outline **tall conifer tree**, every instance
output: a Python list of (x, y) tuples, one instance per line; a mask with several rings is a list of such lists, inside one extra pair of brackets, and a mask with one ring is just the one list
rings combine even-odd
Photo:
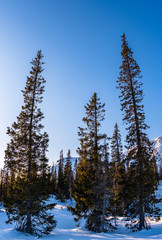
[[(117, 81), (119, 90), (121, 91), (120, 97), (121, 105), (121, 109), (123, 112), (123, 121), (127, 124), (127, 128), (128, 133), (126, 137), (127, 147), (130, 149), (128, 154), (129, 164), (129, 170), (128, 174), (129, 178), (128, 183), (131, 183), (130, 188), (130, 196), (131, 200), (128, 209), (129, 213), (129, 217), (136, 219), (136, 228), (140, 230), (147, 227), (147, 223), (146, 218), (148, 218), (149, 214), (147, 214), (147, 206), (151, 204), (152, 208), (156, 201), (154, 196), (154, 200), (150, 200), (150, 196), (154, 195), (156, 185), (156, 181), (152, 181), (150, 177), (152, 148), (146, 133), (145, 131), (148, 127), (145, 122), (145, 116), (142, 102), (143, 98), (142, 82), (140, 81), (141, 77), (141, 72), (139, 67), (133, 56), (133, 53), (129, 47), (124, 33), (122, 39), (122, 65), (120, 68), (120, 75)], [(151, 209), (155, 212), (155, 217), (157, 212), (155, 208)]]
[(63, 150), (61, 150), (60, 153), (60, 157), (58, 171), (58, 181), (57, 188), (58, 186), (57, 194), (57, 198), (61, 200), (63, 202), (65, 199), (65, 188), (64, 173), (64, 163)]
[(52, 194), (57, 194), (57, 174), (56, 169), (54, 165), (54, 162), (52, 168), (51, 173), (51, 177), (50, 192)]
[(3, 169), (0, 169), (0, 204), (1, 204), (3, 196), (4, 196), (4, 190), (5, 192), (4, 187), (4, 173)]
[(124, 199), (124, 195), (125, 175), (125, 169), (123, 161), (122, 145), (121, 140), (121, 135), (117, 124), (116, 122), (114, 129), (113, 135), (111, 141), (111, 186), (109, 207), (111, 208), (111, 212), (114, 218), (115, 225), (116, 227), (116, 217), (122, 214), (123, 210)]
[[(36, 57), (31, 63), (32, 65), (30, 75), (27, 79), (25, 88), (22, 92), (24, 97), (24, 105), (22, 106), (22, 110), (17, 118), (17, 122), (13, 123), (11, 128), (8, 128), (7, 133), (11, 138), (10, 142), (7, 146), (7, 150), (5, 152), (5, 167), (8, 174), (8, 178), (9, 186), (7, 191), (7, 195), (4, 200), (7, 213), (9, 218), (8, 222), (15, 221), (17, 230), (40, 236), (43, 234), (49, 234), (51, 230), (55, 227), (56, 223), (51, 215), (46, 211), (54, 206), (46, 205), (44, 201), (48, 196), (46, 191), (47, 169), (48, 158), (47, 160), (46, 155), (49, 140), (47, 133), (42, 133), (43, 126), (41, 122), (43, 118), (43, 114), (38, 106), (42, 102), (45, 80), (42, 76), (43, 69), (42, 67), (44, 63), (42, 60), (43, 57), (41, 51), (38, 51)], [(42, 182), (44, 183), (43, 188), (42, 187)]]
[(93, 231), (100, 232), (102, 231), (103, 209), (103, 197), (104, 193), (103, 182), (103, 171), (101, 161), (102, 152), (103, 148), (103, 144), (102, 140), (104, 140), (105, 136), (104, 134), (100, 134), (99, 131), (102, 121), (104, 120), (105, 112), (104, 108), (105, 104), (101, 104), (100, 99), (98, 98), (96, 93), (94, 93), (90, 101), (85, 107), (86, 111), (86, 115), (83, 119), (83, 121), (87, 126), (84, 128), (79, 127), (79, 132), (78, 132), (80, 143), (80, 147), (78, 151), (80, 158), (77, 168), (77, 177), (74, 182), (74, 185), (72, 194), (76, 202), (75, 208), (71, 208), (73, 214), (76, 214), (77, 218), (75, 219), (79, 219), (82, 217), (86, 218), (87, 222), (87, 228)]
[(78, 159), (76, 157), (74, 165), (73, 177), (74, 179), (72, 180), (77, 179), (77, 171)]
[(66, 161), (64, 169), (64, 174), (65, 190), (65, 198), (67, 199), (71, 198), (71, 193), (73, 178), (72, 166), (71, 159), (70, 149), (69, 148), (67, 155)]
[(109, 155), (108, 148), (109, 150), (109, 145), (108, 140), (109, 142), (110, 138), (109, 139), (105, 133), (104, 138), (104, 140), (102, 154), (102, 163), (103, 178), (103, 182), (101, 182), (101, 187), (103, 190), (103, 198), (102, 215), (102, 232), (105, 232), (103, 231), (108, 230), (108, 226), (112, 228), (111, 219), (108, 220), (108, 217), (106, 222), (106, 216), (107, 218), (109, 213), (108, 208), (109, 204), (110, 188), (110, 177), (109, 159)]

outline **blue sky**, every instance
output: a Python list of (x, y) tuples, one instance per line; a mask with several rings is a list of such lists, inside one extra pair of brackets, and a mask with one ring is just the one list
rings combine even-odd
[(65, 156), (70, 147), (73, 156), (76, 156), (76, 150), (79, 145), (77, 133), (79, 126), (83, 126), (82, 119), (84, 116), (84, 105), (88, 102), (95, 90), (102, 102), (106, 104), (106, 117), (101, 130), (111, 137), (115, 122), (118, 122), (124, 141), (125, 135), (125, 125), (121, 122), (122, 116), (120, 109), (120, 103), (118, 98), (119, 92), (116, 88), (116, 81), (119, 74), (119, 67), (121, 64), (121, 36), (124, 31), (130, 46), (134, 52), (134, 57), (139, 65), (143, 76), (144, 90), (144, 103), (146, 115), (146, 122), (150, 127), (148, 134), (151, 140), (152, 139), (162, 135), (162, 60), (162, 1), (153, 0), (155, 1), (143, 0), (139, 1), (115, 0), (17, 0), (0, 0), (0, 29), (1, 33), (0, 40), (0, 108), (1, 115), (0, 126), (0, 166), (3, 166), (4, 152), (9, 139), (6, 134), (6, 130), (16, 119), (21, 110), (23, 103), (23, 97), (21, 91), (25, 87), (26, 78), (29, 74), (30, 68), (30, 62), (35, 55), (38, 49), (42, 49), (45, 63), (44, 77), (47, 80), (42, 107), (45, 117), (43, 122), (50, 138), (49, 152), (48, 155), (51, 163), (59, 158), (59, 153), (62, 148)]

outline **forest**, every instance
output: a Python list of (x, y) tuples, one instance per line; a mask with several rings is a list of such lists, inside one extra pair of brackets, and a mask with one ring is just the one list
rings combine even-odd
[(47, 201), (50, 196), (55, 196), (60, 202), (64, 202), (68, 199), (73, 200), (75, 204), (67, 207), (72, 214), (77, 225), (81, 219), (85, 219), (85, 227), (90, 231), (99, 233), (113, 231), (115, 232), (118, 227), (117, 220), (120, 216), (125, 219), (125, 226), (132, 231), (140, 231), (144, 229), (151, 229), (151, 220), (160, 221), (160, 208), (156, 205), (162, 200), (155, 194), (158, 187), (159, 180), (162, 180), (162, 171), (158, 172), (156, 154), (147, 133), (149, 127), (145, 121), (145, 114), (143, 102), (144, 96), (142, 78), (140, 68), (134, 57), (124, 33), (121, 37), (121, 56), (122, 60), (119, 73), (119, 77), (114, 85), (119, 93), (119, 98), (123, 119), (122, 118), (126, 131), (126, 144), (127, 154), (123, 153), (122, 138), (118, 123), (114, 123), (113, 135), (109, 136), (105, 133), (101, 133), (101, 127), (105, 117), (105, 103), (101, 102), (100, 98), (96, 91), (91, 97), (89, 101), (85, 106), (85, 114), (82, 119), (83, 123), (83, 127), (78, 127), (78, 136), (80, 144), (76, 150), (79, 156), (72, 167), (70, 148), (65, 158), (62, 149), (60, 155), (57, 171), (55, 165), (49, 167), (49, 161), (46, 154), (48, 150), (49, 140), (48, 133), (43, 131), (44, 127), (42, 123), (44, 115), (40, 108), (45, 90), (45, 85), (46, 81), (43, 76), (44, 64), (44, 59), (41, 50), (38, 50), (37, 54), (31, 63), (31, 69), (26, 81), (25, 87), (22, 91), (24, 102), (20, 112), (12, 126), (7, 128), (7, 134), (10, 140), (6, 147), (5, 153), (4, 166), (1, 170), (0, 175), (0, 200), (4, 207), (8, 218), (7, 223), (15, 222), (15, 229), (19, 231), (39, 237), (49, 234), (57, 225), (54, 215), (50, 213), (50, 210), (55, 208), (55, 203), (52, 204)]

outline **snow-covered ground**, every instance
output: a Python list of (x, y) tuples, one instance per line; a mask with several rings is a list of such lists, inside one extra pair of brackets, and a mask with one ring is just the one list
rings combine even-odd
[[(118, 230), (114, 232), (103, 233), (97, 234), (99, 233), (94, 233), (86, 230), (84, 226), (84, 221), (82, 221), (80, 227), (77, 227), (75, 222), (71, 213), (67, 211), (66, 204), (70, 205), (72, 203), (69, 201), (66, 203), (61, 203), (53, 198), (49, 198), (49, 202), (55, 202), (57, 203), (56, 207), (52, 211), (57, 221), (57, 226), (50, 235), (40, 238), (43, 240), (86, 240), (119, 240), (123, 239), (134, 240), (143, 240), (147, 239), (151, 240), (162, 239), (162, 219), (158, 222), (151, 222), (152, 227), (149, 231), (145, 230), (138, 232), (131, 232), (125, 228), (123, 222), (123, 226), (120, 226)], [(11, 225), (4, 223), (7, 218), (6, 214), (3, 208), (0, 211), (0, 240), (34, 240), (38, 238), (29, 235), (18, 232), (14, 229), (14, 225)], [(162, 180), (157, 193), (158, 197), (162, 197)], [(162, 210), (162, 203), (159, 204)]]

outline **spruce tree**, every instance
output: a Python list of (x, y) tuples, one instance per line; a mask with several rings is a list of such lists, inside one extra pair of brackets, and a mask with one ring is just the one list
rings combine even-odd
[(121, 109), (123, 113), (123, 120), (127, 126), (128, 133), (126, 137), (127, 144), (127, 148), (130, 149), (128, 153), (127, 159), (129, 159), (128, 168), (128, 180), (130, 200), (127, 210), (127, 215), (129, 215), (128, 220), (132, 219), (135, 227), (139, 230), (143, 229), (148, 227), (146, 219), (151, 216), (147, 209), (146, 205), (151, 205), (156, 218), (158, 218), (157, 210), (154, 206), (155, 201), (149, 199), (153, 196), (157, 185), (156, 181), (152, 181), (150, 177), (151, 165), (152, 147), (146, 133), (147, 125), (145, 122), (145, 118), (144, 107), (142, 103), (143, 98), (143, 94), (141, 78), (141, 72), (139, 67), (133, 56), (133, 53), (129, 47), (124, 33), (122, 36), (122, 49), (121, 53), (122, 57), (122, 64), (120, 68), (120, 75), (117, 81), (120, 92)]
[(71, 198), (71, 193), (73, 178), (72, 166), (71, 159), (70, 149), (69, 148), (67, 155), (66, 161), (64, 169), (64, 176), (65, 192), (65, 198), (67, 199)]
[(76, 157), (74, 165), (74, 170), (73, 175), (74, 179), (72, 180), (77, 179), (77, 169), (78, 163), (78, 159)]
[(47, 179), (47, 171), (48, 173), (47, 165), (48, 161), (46, 154), (49, 140), (47, 133), (42, 133), (43, 126), (41, 122), (44, 116), (39, 107), (39, 105), (42, 101), (44, 89), (45, 80), (42, 75), (44, 62), (42, 60), (43, 56), (39, 49), (35, 58), (31, 63), (32, 67), (31, 68), (30, 75), (27, 79), (25, 88), (22, 92), (24, 97), (24, 104), (16, 122), (13, 123), (11, 128), (8, 128), (7, 133), (10, 137), (10, 141), (5, 152), (5, 168), (8, 176), (7, 179), (7, 192), (4, 201), (8, 218), (8, 222), (16, 221), (16, 229), (27, 233), (39, 236), (43, 234), (49, 234), (56, 224), (53, 216), (49, 214), (47, 210), (53, 208), (54, 205), (47, 205), (44, 200), (46, 200), (48, 196), (46, 189)]
[(103, 199), (102, 216), (102, 232), (103, 232), (113, 227), (111, 223), (111, 219), (109, 217), (108, 219), (109, 215), (110, 212), (108, 208), (109, 204), (110, 194), (110, 187), (111, 187), (110, 183), (111, 179), (109, 163), (109, 155), (108, 148), (109, 150), (109, 145), (108, 140), (109, 142), (110, 138), (109, 139), (105, 133), (104, 138), (104, 140), (102, 154), (102, 162), (103, 178), (103, 182), (101, 182), (101, 187), (103, 190)]
[(159, 174), (159, 180), (162, 180), (162, 163), (160, 161)]
[(0, 169), (0, 203), (1, 205), (4, 194), (5, 189), (4, 188), (4, 173), (3, 169)]
[(51, 194), (55, 194), (56, 196), (57, 192), (57, 175), (56, 168), (54, 166), (54, 164), (53, 164), (51, 172), (51, 182), (50, 187), (51, 185), (50, 192)]
[(113, 135), (111, 139), (111, 161), (115, 163), (120, 162), (121, 162), (122, 158), (122, 153), (123, 149), (121, 140), (121, 136), (117, 123), (116, 123), (114, 127), (114, 130)]
[(99, 133), (101, 123), (104, 119), (105, 114), (105, 110), (104, 108), (105, 104), (101, 104), (100, 99), (98, 98), (96, 93), (94, 93), (90, 101), (85, 107), (86, 111), (86, 115), (83, 119), (83, 121), (87, 126), (84, 128), (79, 127), (79, 132), (78, 132), (80, 143), (80, 147), (78, 151), (80, 158), (79, 162), (77, 166), (77, 178), (75, 179), (72, 194), (73, 197), (76, 202), (75, 208), (71, 208), (72, 213), (76, 215), (75, 221), (83, 217), (86, 219), (86, 225), (88, 229), (93, 231), (100, 232), (102, 231), (103, 209), (103, 197), (104, 193), (103, 182), (103, 171), (101, 161), (103, 145), (103, 141), (106, 135)]
[(48, 196), (50, 192), (50, 176), (51, 178), (50, 167), (48, 165), (48, 158), (46, 156), (46, 152), (48, 148), (49, 138), (47, 133), (45, 132), (42, 136), (42, 141), (40, 141), (40, 146), (41, 150), (42, 150), (40, 154), (39, 165), (39, 177), (41, 184), (41, 188), (42, 194), (46, 195), (45, 196), (45, 197), (49, 197)]
[(114, 218), (115, 226), (117, 225), (116, 222), (116, 220), (117, 216), (121, 216), (123, 211), (124, 211), (124, 205), (123, 207), (124, 202), (124, 198), (125, 174), (125, 169), (123, 161), (123, 157), (122, 148), (123, 150), (121, 139), (121, 135), (117, 124), (116, 122), (114, 129), (113, 135), (111, 141), (111, 187), (109, 205), (111, 213)]

